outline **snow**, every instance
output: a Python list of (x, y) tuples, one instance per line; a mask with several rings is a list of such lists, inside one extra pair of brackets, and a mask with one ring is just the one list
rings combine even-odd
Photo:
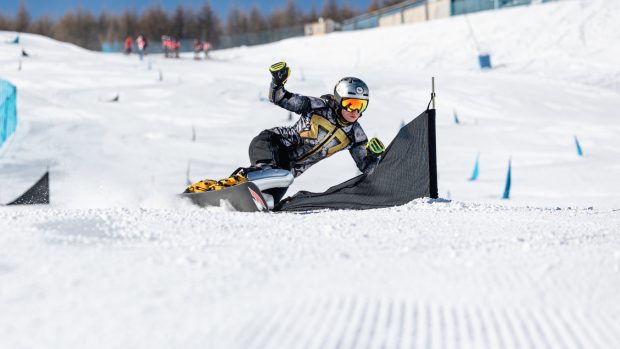
[[(620, 346), (620, 236), (619, 135), (620, 83), (620, 4), (617, 0), (566, 1), (468, 15), (481, 50), (490, 53), (495, 70), (478, 71), (476, 48), (463, 16), (419, 24), (286, 40), (272, 44), (213, 52), (212, 60), (193, 61), (190, 54), (173, 61), (154, 54), (141, 63), (136, 57), (95, 53), (35, 35), (21, 34), (21, 43), (31, 57), (19, 58), (22, 46), (0, 45), (0, 77), (18, 86), (18, 132), (0, 150), (0, 202), (9, 202), (25, 190), (50, 166), (52, 204), (47, 207), (0, 207), (0, 348), (129, 348), (292, 348), (402, 348), (508, 348), (525, 347), (608, 348)], [(409, 121), (427, 106), (432, 75), (437, 83), (439, 200), (420, 199), (403, 206), (380, 210), (319, 212), (307, 214), (252, 214), (197, 208), (173, 196), (184, 189), (188, 162), (192, 180), (223, 177), (247, 162), (247, 144), (261, 129), (288, 124), (288, 113), (264, 101), (270, 77), (266, 68), (277, 60), (287, 60), (293, 71), (287, 86), (291, 91), (316, 96), (329, 92), (341, 76), (357, 75), (371, 86), (371, 104), (360, 122), (370, 137), (377, 136), (387, 144), (396, 134), (402, 120)], [(297, 179), (288, 194), (301, 190), (321, 191), (358, 173), (346, 151), (324, 161)], [(501, 200), (509, 158), (513, 164), (511, 200)], [(480, 180), (468, 182), (478, 152), (480, 156)], [(577, 156), (573, 136), (577, 136), (586, 156)], [(0, 32), (0, 43), (12, 39), (16, 33)], [(455, 109), (462, 124), (452, 123)]]

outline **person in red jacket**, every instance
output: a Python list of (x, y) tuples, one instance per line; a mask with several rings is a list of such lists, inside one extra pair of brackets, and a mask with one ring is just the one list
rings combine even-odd
[(125, 40), (125, 45), (124, 52), (127, 56), (128, 55), (131, 53), (132, 49), (133, 39), (131, 35), (128, 35)]

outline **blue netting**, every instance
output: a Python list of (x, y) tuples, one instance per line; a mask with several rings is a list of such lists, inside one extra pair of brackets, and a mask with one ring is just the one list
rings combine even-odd
[(0, 80), (0, 146), (13, 134), (16, 128), (17, 124), (16, 99), (16, 90), (15, 86), (4, 80)]
[[(451, 15), (458, 15), (482, 11), (499, 8), (509, 7), (514, 6), (529, 5), (533, 0), (453, 0), (451, 4)], [(551, 0), (543, 0), (543, 2), (548, 2)]]

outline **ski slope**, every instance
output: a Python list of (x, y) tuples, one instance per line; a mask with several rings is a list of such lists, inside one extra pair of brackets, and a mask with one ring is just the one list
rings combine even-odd
[[(213, 52), (210, 60), (196, 61), (189, 55), (173, 61), (154, 54), (141, 63), (136, 56), (106, 55), (34, 35), (22, 34), (20, 40), (30, 57), (20, 57), (22, 46), (0, 44), (0, 77), (18, 86), (18, 125), (17, 133), (0, 150), (0, 203), (12, 201), (50, 167), (52, 204), (48, 207), (0, 207), (0, 348), (522, 348), (611, 348), (620, 346), (620, 184), (620, 119), (620, 21), (620, 3), (614, 0), (568, 1), (480, 13), (468, 16), (476, 41), (462, 16), (413, 25), (340, 33)], [(370, 86), (371, 102), (360, 122), (370, 137), (378, 137), (388, 144), (401, 126), (423, 111), (429, 101), (431, 76), (436, 78), (439, 200), (419, 199), (404, 206), (381, 210), (320, 212), (307, 214), (252, 214), (197, 208), (173, 197), (185, 188), (188, 163), (190, 180), (223, 177), (247, 162), (247, 145), (263, 129), (290, 123), (287, 112), (265, 101), (269, 80), (268, 65), (286, 59), (293, 71), (286, 88), (297, 93), (318, 96), (330, 92), (338, 78), (354, 74)], [(342, 152), (316, 165), (296, 180), (288, 194), (301, 190), (320, 191), (358, 174), (349, 153)], [(495, 69), (481, 72), (477, 66), (477, 50), (490, 53)], [(501, 200), (509, 158), (512, 162), (511, 200)], [(468, 182), (477, 154), (480, 158), (480, 178)], [(577, 135), (585, 154), (579, 158), (574, 147)], [(0, 43), (12, 39), (16, 33), (0, 32)], [(453, 122), (455, 110), (461, 123)]]

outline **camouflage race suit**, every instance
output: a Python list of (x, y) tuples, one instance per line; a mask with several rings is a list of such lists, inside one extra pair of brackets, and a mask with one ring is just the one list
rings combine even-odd
[(269, 100), (279, 106), (301, 115), (299, 119), (293, 126), (285, 127), (276, 127), (262, 132), (250, 143), (250, 159), (253, 165), (261, 165), (265, 164), (290, 170), (295, 177), (301, 174), (317, 162), (332, 155), (341, 150), (348, 149), (360, 171), (365, 172), (372, 171), (379, 161), (378, 157), (368, 156), (365, 147), (368, 140), (359, 122), (349, 123), (337, 115), (337, 107), (332, 95), (326, 95), (319, 98), (299, 95), (288, 92), (282, 85), (277, 85), (272, 82), (270, 86)]

